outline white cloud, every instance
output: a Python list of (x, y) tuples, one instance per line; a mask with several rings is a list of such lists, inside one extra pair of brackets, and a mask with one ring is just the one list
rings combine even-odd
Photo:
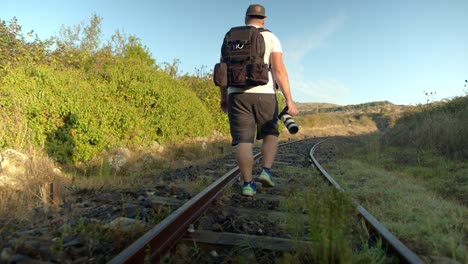
[(347, 104), (346, 99), (348, 99), (351, 93), (349, 88), (345, 85), (337, 81), (332, 79), (309, 81), (301, 79), (291, 80), (291, 85), (293, 88), (294, 93), (293, 96), (294, 100), (300, 102), (318, 102), (333, 103), (343, 105)]
[(299, 33), (295, 36), (285, 41), (285, 46), (287, 46), (288, 53), (284, 56), (288, 61), (293, 64), (300, 63), (304, 57), (313, 51), (324, 45), (329, 38), (343, 25), (346, 19), (346, 16), (343, 10), (340, 10), (336, 16), (330, 18), (320, 25), (318, 27), (315, 31), (311, 32), (303, 32)]
[(341, 104), (345, 104), (346, 99), (350, 94), (350, 89), (332, 77), (327, 76), (319, 80), (308, 80), (304, 71), (303, 61), (306, 56), (325, 45), (329, 38), (334, 35), (345, 22), (346, 16), (344, 11), (340, 10), (336, 15), (330, 18), (310, 32), (302, 32), (291, 38), (285, 40), (284, 44), (285, 48), (285, 61), (288, 66), (288, 70), (290, 77), (290, 81), (293, 92), (293, 97), (295, 101), (306, 102), (325, 102)]

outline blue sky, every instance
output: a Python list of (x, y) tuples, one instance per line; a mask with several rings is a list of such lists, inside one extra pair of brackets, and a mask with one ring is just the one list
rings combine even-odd
[(271, 0), (245, 1), (193, 0), (135, 0), (131, 1), (115, 0), (76, 0), (58, 1), (16, 0), (3, 2), (0, 6), (0, 19), (9, 20), (16, 16), (24, 31), (34, 30), (42, 40), (56, 34), (62, 26), (71, 26), (86, 22), (95, 14), (102, 17), (103, 40), (107, 40), (118, 30), (138, 37), (149, 50), (158, 63), (169, 62), (179, 58), (181, 73), (192, 73), (203, 66), (211, 70), (219, 58), (220, 46), (224, 34), (230, 27), (242, 25), (246, 8), (253, 2), (265, 5), (267, 16), (266, 27), (278, 36), (283, 45), (284, 59), (289, 75), (294, 100), (300, 102), (324, 102), (345, 105), (387, 100), (396, 104), (414, 104), (425, 103), (427, 98), (423, 91), (436, 93), (433, 100), (465, 95), (464, 80), (468, 79), (468, 0), (430, 0), (339, 0), (319, 1), (303, 0), (275, 1)]

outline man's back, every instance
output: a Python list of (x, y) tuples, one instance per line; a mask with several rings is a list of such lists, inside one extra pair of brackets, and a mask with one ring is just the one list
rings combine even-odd
[[(264, 63), (267, 64), (270, 69), (268, 75), (268, 83), (264, 85), (255, 86), (250, 88), (246, 90), (239, 88), (233, 87), (229, 87), (228, 93), (238, 92), (255, 93), (266, 93), (268, 94), (275, 93), (274, 84), (274, 79), (272, 75), (271, 70), (270, 54), (273, 52), (282, 52), (282, 48), (279, 40), (270, 30), (265, 30), (260, 33), (263, 37), (265, 46), (265, 51), (263, 59)], [(247, 25), (250, 26), (256, 26), (254, 25)]]
[[(266, 29), (253, 25), (247, 25), (232, 28), (226, 33), (221, 48), (221, 61), (215, 67), (214, 77), (215, 83), (219, 86), (228, 86), (238, 88), (240, 92), (258, 86), (267, 84), (270, 80), (269, 68), (269, 55), (265, 56), (265, 42), (263, 32)], [(271, 48), (269, 46), (267, 54), (270, 53)]]
[[(268, 65), (268, 82), (264, 85), (255, 86), (245, 89), (220, 85), (221, 100), (220, 104), (223, 111), (228, 113), (232, 143), (236, 148), (236, 157), (243, 181), (242, 190), (242, 195), (253, 196), (256, 192), (256, 183), (252, 176), (253, 162), (253, 144), (255, 140), (262, 140), (262, 171), (257, 179), (265, 186), (274, 187), (271, 168), (276, 154), (279, 133), (278, 126), (278, 104), (273, 83), (277, 82), (284, 96), (291, 115), (297, 114), (297, 109), (290, 93), (287, 73), (282, 60), (282, 49), (278, 38), (271, 32), (265, 31), (260, 33), (264, 38), (265, 49), (263, 64)], [(264, 7), (254, 3), (247, 8), (245, 19), (245, 25), (260, 28), (264, 28), (266, 16)]]

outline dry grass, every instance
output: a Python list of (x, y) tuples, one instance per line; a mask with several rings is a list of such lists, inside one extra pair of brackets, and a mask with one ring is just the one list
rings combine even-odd
[(16, 181), (21, 183), (13, 188), (3, 187), (0, 191), (0, 214), (4, 217), (11, 217), (25, 220), (29, 218), (32, 211), (38, 207), (43, 207), (49, 210), (51, 206), (58, 206), (65, 186), (70, 185), (71, 178), (57, 169), (56, 164), (47, 157), (37, 153), (30, 153), (31, 158), (25, 163), (25, 169), (23, 173), (14, 176)]
[[(92, 190), (126, 188), (128, 187), (143, 186), (149, 182), (153, 184), (159, 180), (157, 176), (166, 171), (205, 162), (229, 153), (232, 149), (229, 142), (218, 136), (213, 138), (192, 139), (180, 144), (168, 144), (164, 146), (157, 145), (149, 149), (138, 149), (130, 150), (124, 165), (117, 171), (113, 168), (109, 158), (116, 154), (117, 150), (112, 150), (102, 154), (86, 164), (78, 164), (66, 167), (61, 171), (57, 170), (57, 164), (39, 151), (30, 151), (27, 156), (32, 157), (28, 161), (24, 173), (16, 177), (21, 183), (19, 189), (5, 188), (0, 189), (0, 217), (6, 219), (12, 217), (18, 219), (29, 219), (35, 208), (42, 207), (49, 207), (55, 202), (48, 198), (53, 194), (56, 197), (66, 197), (68, 191), (80, 189)], [(193, 184), (193, 191), (199, 190), (205, 182), (201, 180)], [(49, 191), (50, 185), (44, 185), (51, 182), (55, 188), (54, 192)]]
[(0, 118), (3, 122), (0, 122), (0, 149), (7, 146), (16, 150), (21, 151), (27, 149), (27, 147), (31, 145), (31, 132), (27, 125), (25, 121), (22, 109), (20, 106), (15, 105), (15, 102), (12, 102), (12, 104), (9, 108), (13, 110), (7, 110), (0, 105)]
[(284, 141), (295, 140), (314, 137), (342, 136), (348, 136), (361, 135), (375, 132), (378, 130), (376, 126), (366, 126), (344, 125), (335, 125), (319, 127), (305, 127), (298, 123), (300, 127), (298, 133), (294, 134), (290, 134), (285, 128), (281, 133), (279, 139), (280, 141)]
[[(468, 216), (468, 210), (456, 196), (448, 195), (445, 190), (456, 188), (459, 183), (450, 181), (448, 185), (444, 175), (443, 168), (439, 168), (437, 175), (433, 177), (425, 174), (428, 169), (424, 164), (425, 156), (418, 156), (416, 152), (408, 156), (404, 147), (398, 150), (385, 148), (379, 144), (378, 137), (363, 137), (347, 147), (338, 147), (338, 160), (326, 168), (347, 192), (351, 193), (380, 221), (411, 248), (423, 256), (436, 256), (463, 262), (467, 260), (466, 235), (468, 228), (465, 220)], [(455, 170), (456, 166), (444, 167), (451, 176), (446, 179), (451, 179), (459, 173)], [(395, 154), (398, 159), (391, 159)]]
[[(158, 180), (157, 176), (166, 171), (198, 164), (226, 155), (234, 151), (229, 136), (217, 135), (205, 138), (192, 138), (177, 144), (169, 143), (163, 146), (157, 144), (149, 148), (135, 148), (130, 150), (125, 164), (118, 171), (113, 168), (110, 160), (117, 153), (118, 149), (111, 150), (101, 154), (86, 164), (80, 163), (71, 166), (65, 167), (60, 175), (54, 174), (55, 163), (37, 150), (27, 155), (32, 157), (27, 173), (21, 177), (25, 188), (21, 191), (17, 191), (5, 189), (0, 191), (1, 205), (0, 215), (27, 219), (34, 208), (44, 207), (44, 197), (48, 193), (41, 193), (41, 188), (46, 183), (55, 183), (55, 186), (61, 186), (61, 194), (54, 194), (64, 196), (68, 190), (84, 189), (92, 190), (134, 187), (147, 184), (149, 179), (152, 183)], [(297, 135), (291, 136), (286, 130), (282, 132), (280, 140), (297, 139), (313, 136), (334, 135), (342, 135), (360, 133), (365, 133), (369, 128), (354, 126), (342, 127), (336, 126), (323, 128), (308, 128), (302, 127)], [(192, 192), (198, 192), (206, 180), (201, 180), (192, 184)], [(17, 146), (22, 142), (23, 135), (18, 135)]]
[[(154, 182), (158, 180), (157, 175), (173, 169), (204, 163), (216, 158), (232, 153), (234, 149), (231, 145), (229, 136), (218, 134), (209, 137), (201, 138), (191, 138), (179, 143), (170, 143), (163, 145), (156, 144), (148, 148), (135, 147), (129, 149), (125, 164), (117, 170), (112, 164), (121, 148), (113, 149), (105, 152), (86, 163), (80, 163), (69, 166), (64, 166), (63, 171), (59, 176), (53, 173), (56, 164), (39, 151), (27, 155), (34, 157), (28, 169), (28, 173), (23, 176), (26, 189), (22, 191), (4, 190), (0, 191), (2, 209), (0, 211), (1, 215), (18, 215), (17, 217), (26, 218), (33, 208), (43, 206), (45, 193), (41, 193), (41, 187), (50, 182), (60, 182), (55, 186), (64, 185), (73, 189), (81, 189), (98, 190), (102, 188), (124, 188), (144, 185), (150, 181)], [(292, 135), (286, 130), (282, 131), (280, 141), (299, 139), (316, 136), (349, 135), (367, 133), (378, 129), (371, 122), (344, 124), (342, 120), (340, 124), (324, 126), (307, 127), (307, 122), (303, 125), (298, 122), (300, 126), (299, 134)], [(14, 127), (23, 132), (14, 134), (12, 130), (1, 130), (3, 139), (8, 138), (8, 145), (16, 146), (21, 152), (29, 143), (28, 129), (20, 127)], [(200, 189), (204, 181), (194, 182), (192, 188), (194, 192)], [(23, 122), (15, 122), (15, 118), (19, 118), (21, 114), (15, 117), (8, 117), (10, 121), (2, 124), (19, 124)], [(65, 192), (68, 188), (61, 188)]]

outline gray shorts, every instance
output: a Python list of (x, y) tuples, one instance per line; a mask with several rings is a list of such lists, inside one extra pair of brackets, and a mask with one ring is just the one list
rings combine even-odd
[(257, 133), (256, 138), (258, 140), (262, 139), (267, 135), (279, 136), (278, 123), (278, 106), (275, 94), (247, 93), (230, 93), (228, 99), (228, 113), (230, 125), (230, 130), (232, 138), (232, 145), (236, 145), (240, 143), (254, 143), (255, 133)]

